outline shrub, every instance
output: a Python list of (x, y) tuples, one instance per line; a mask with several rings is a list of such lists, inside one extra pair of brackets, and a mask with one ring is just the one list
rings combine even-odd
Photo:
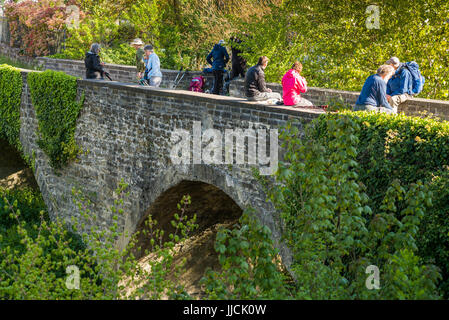
[(320, 117), (316, 122), (313, 136), (326, 146), (333, 140), (333, 130), (328, 125), (330, 119), (338, 120), (342, 117), (348, 117), (360, 127), (353, 134), (358, 139), (357, 147), (358, 153), (356, 159), (358, 166), (354, 169), (360, 181), (366, 188), (366, 192), (369, 197), (368, 203), (375, 215), (379, 213), (385, 196), (393, 181), (398, 181), (400, 185), (405, 186), (421, 181), (431, 193), (428, 197), (433, 204), (431, 208), (426, 211), (416, 237), (418, 253), (426, 262), (434, 263), (441, 269), (443, 278), (439, 285), (446, 299), (449, 295), (448, 286), (449, 280), (447, 252), (449, 252), (447, 214), (449, 207), (447, 200), (447, 192), (448, 178), (447, 169), (449, 165), (449, 123), (445, 121), (441, 122), (427, 118), (409, 117), (401, 114), (395, 116), (383, 114), (362, 112), (343, 112), (339, 114), (330, 114)]
[[(285, 150), (285, 162), (280, 163), (275, 186), (268, 192), (269, 198), (280, 212), (284, 227), (284, 237), (293, 253), (293, 271), (298, 282), (296, 288), (296, 297), (302, 299), (438, 299), (440, 295), (437, 286), (440, 276), (437, 268), (419, 255), (419, 227), (431, 203), (432, 193), (419, 181), (403, 181), (391, 176), (383, 192), (377, 190), (374, 195), (364, 186), (363, 164), (358, 161), (364, 154), (363, 139), (358, 136), (364, 129), (356, 114), (347, 113), (324, 116), (307, 129), (302, 138), (297, 126), (288, 125), (281, 135)], [(369, 291), (366, 286), (366, 267), (376, 265), (380, 271), (380, 289)], [(317, 134), (315, 126), (328, 129)], [(384, 115), (372, 115), (380, 118)]]
[[(176, 228), (169, 241), (160, 244), (158, 236), (163, 232), (155, 227), (156, 222), (149, 217), (148, 224), (153, 227), (148, 240), (153, 244), (151, 253), (153, 257), (148, 270), (140, 266), (132, 253), (137, 239), (133, 236), (124, 251), (117, 247), (116, 239), (129, 236), (119, 227), (119, 221), (125, 218), (126, 213), (123, 209), (124, 198), (128, 196), (127, 185), (122, 182), (115, 191), (116, 197), (110, 211), (113, 216), (111, 223), (106, 229), (100, 229), (93, 224), (97, 215), (91, 211), (91, 204), (79, 190), (73, 190), (74, 201), (79, 211), (72, 216), (71, 223), (73, 230), (82, 235), (82, 242), (70, 232), (65, 223), (58, 219), (51, 222), (45, 217), (45, 213), (35, 214), (28, 224), (19, 207), (23, 207), (21, 198), (16, 199), (13, 204), (10, 200), (11, 194), (5, 196), (1, 194), (6, 205), (5, 212), (15, 223), (9, 228), (16, 231), (16, 240), (0, 248), (0, 299), (130, 299), (189, 298), (182, 286), (168, 279), (170, 274), (183, 272), (183, 264), (173, 265), (173, 257), (176, 245), (184, 241), (195, 227), (195, 218), (188, 219), (182, 214), (190, 203), (190, 197), (183, 197), (178, 207), (180, 212), (171, 223)], [(76, 285), (75, 281), (69, 282), (67, 270), (68, 266), (77, 266), (80, 275), (78, 291), (68, 287), (67, 283)], [(0, 233), (0, 243), (4, 243), (4, 234)], [(21, 248), (17, 248), (20, 242)]]
[(3, 64), (5, 65), (0, 65), (0, 135), (6, 138), (8, 142), (19, 150), (21, 150), (20, 139), (19, 141), (20, 131), (20, 112), (22, 88), (22, 76), (19, 69), (10, 66)]
[(10, 43), (11, 46), (20, 46), (28, 56), (37, 56), (46, 55), (57, 50), (60, 40), (62, 40), (62, 32), (65, 27), (65, 23), (67, 16), (65, 6), (58, 5), (56, 1), (51, 0), (31, 1), (29, 0), (18, 3), (10, 2), (5, 5), (5, 13), (9, 22), (11, 38)]
[(251, 213), (245, 212), (239, 220), (239, 225), (230, 230), (222, 229), (217, 233), (215, 249), (219, 254), (220, 271), (214, 271), (208, 270), (202, 280), (206, 292), (206, 296), (210, 299), (284, 299), (290, 296), (285, 285), (286, 277), (281, 273), (277, 250), (274, 248), (269, 228), (260, 224)]
[(43, 72), (33, 72), (28, 75), (28, 82), (30, 89), (32, 102), (36, 111), (36, 116), (38, 120), (38, 146), (48, 155), (52, 168), (59, 169), (72, 160), (80, 153), (80, 148), (76, 143), (74, 137), (76, 126), (76, 122), (82, 108), (83, 100), (77, 102), (77, 85), (76, 78), (63, 73), (50, 70)]

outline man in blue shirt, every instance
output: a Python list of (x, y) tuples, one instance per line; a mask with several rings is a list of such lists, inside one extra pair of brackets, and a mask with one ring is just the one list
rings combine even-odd
[(160, 60), (156, 53), (154, 53), (153, 45), (148, 45), (144, 47), (145, 55), (144, 59), (145, 65), (145, 73), (144, 78), (150, 86), (159, 87), (161, 83), (162, 79), (162, 74), (160, 68)]
[(384, 64), (391, 65), (395, 69), (395, 73), (392, 77), (387, 84), (387, 98), (389, 102), (393, 109), (397, 112), (398, 106), (402, 103), (406, 101), (411, 98), (412, 92), (412, 76), (409, 70), (406, 68), (404, 63), (400, 63), (399, 59), (396, 57), (392, 57)]
[(394, 68), (389, 65), (383, 65), (377, 70), (377, 74), (371, 75), (365, 82), (361, 92), (355, 105), (353, 109), (355, 111), (374, 111), (390, 113), (395, 113), (393, 109), (390, 105), (387, 100), (386, 93), (386, 84), (391, 77), (394, 73)]

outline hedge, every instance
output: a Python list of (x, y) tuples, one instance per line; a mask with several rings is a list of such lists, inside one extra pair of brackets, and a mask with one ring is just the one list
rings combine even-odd
[(64, 73), (51, 70), (47, 70), (44, 72), (33, 72), (28, 75), (28, 82), (30, 89), (32, 102), (36, 111), (36, 116), (38, 120), (38, 124), (39, 138), (37, 142), (39, 146), (48, 156), (50, 161), (50, 165), (55, 169), (60, 169), (71, 160), (75, 159), (80, 152), (80, 148), (76, 143), (74, 137), (76, 126), (76, 121), (82, 108), (83, 100), (77, 102), (77, 86), (76, 77), (71, 76)]
[(441, 269), (443, 277), (440, 287), (444, 294), (445, 298), (449, 298), (449, 134), (449, 121), (439, 121), (427, 118), (409, 117), (402, 114), (398, 115), (389, 115), (378, 113), (356, 112), (344, 111), (339, 113), (320, 116), (316, 121), (314, 127), (314, 134), (327, 144), (331, 140), (326, 125), (326, 117), (336, 118), (344, 116), (349, 116), (360, 125), (360, 129), (356, 134), (359, 139), (357, 160), (359, 164), (357, 175), (367, 188), (367, 193), (372, 201), (371, 208), (379, 208), (388, 188), (395, 179), (399, 180), (402, 185), (408, 185), (421, 181), (432, 191), (432, 209), (428, 211), (420, 226), (420, 235), (418, 240), (420, 256), (427, 262), (433, 262)]
[(5, 139), (13, 146), (21, 151), (21, 147), (19, 138), (20, 134), (20, 111), (22, 88), (22, 78), (20, 70), (8, 65), (4, 64), (0, 66), (0, 137)]

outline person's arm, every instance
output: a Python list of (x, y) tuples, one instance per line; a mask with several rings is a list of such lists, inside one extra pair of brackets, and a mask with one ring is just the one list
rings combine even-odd
[(391, 83), (392, 79), (390, 79), (387, 84), (386, 89), (386, 94), (389, 96), (391, 96), (392, 92), (391, 87)]
[(401, 92), (406, 93), (410, 93), (410, 72), (404, 68), (401, 73), (400, 80), (400, 88)]
[(227, 48), (222, 47), (224, 48), (224, 61), (225, 67), (226, 65), (229, 61), (230, 58), (228, 53), (226, 49)]
[(261, 92), (270, 92), (270, 91), (266, 86), (265, 78), (263, 70), (262, 72), (255, 73), (257, 74), (257, 81), (260, 93)]
[(211, 61), (212, 55), (212, 51), (211, 51), (206, 58), (206, 60), (211, 66), (213, 64), (212, 59)]
[(300, 94), (301, 93), (306, 93), (308, 89), (307, 86), (307, 82), (304, 77), (300, 76), (297, 79), (297, 86)]
[(384, 81), (380, 81), (376, 83), (377, 89), (377, 99), (379, 106), (389, 109), (393, 110), (393, 109), (389, 103), (386, 96), (386, 84)]
[(148, 75), (149, 73), (153, 68), (153, 55), (151, 55), (148, 60), (146, 68)]
[(100, 59), (98, 55), (95, 55), (93, 58), (93, 64), (92, 66), (94, 70), (100, 72), (102, 76), (104, 72), (104, 71), (102, 66), (100, 62)]

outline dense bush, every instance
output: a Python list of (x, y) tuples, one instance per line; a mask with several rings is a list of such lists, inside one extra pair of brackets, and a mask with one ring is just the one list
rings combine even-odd
[(209, 299), (285, 299), (291, 297), (287, 285), (287, 277), (281, 272), (278, 251), (274, 248), (269, 228), (260, 224), (252, 213), (245, 212), (239, 220), (239, 224), (232, 229), (222, 229), (217, 233), (215, 249), (219, 254), (220, 271), (207, 271), (202, 281), (205, 287), (205, 293)]
[[(276, 178), (277, 184), (269, 191), (269, 198), (279, 211), (284, 225), (284, 238), (293, 253), (292, 269), (298, 282), (294, 292), (296, 298), (305, 299), (438, 299), (441, 294), (437, 287), (440, 277), (439, 270), (428, 259), (419, 255), (420, 238), (419, 227), (425, 215), (432, 214), (431, 203), (432, 195), (429, 189), (419, 181), (404, 181), (392, 176), (382, 189), (372, 193), (365, 185), (363, 173), (364, 167), (359, 160), (365, 153), (363, 137), (358, 138), (364, 130), (363, 122), (353, 114), (326, 115), (313, 124), (326, 129), (317, 134), (314, 125), (310, 126), (302, 137), (297, 127), (289, 125), (281, 135), (286, 152), (285, 161), (280, 163)], [(370, 290), (365, 286), (367, 277), (366, 268), (371, 265), (377, 266), (380, 271), (380, 290)], [(365, 115), (384, 120), (394, 122), (393, 116)]]
[(58, 169), (72, 160), (79, 154), (80, 149), (76, 143), (74, 137), (76, 126), (76, 122), (82, 108), (83, 102), (83, 96), (80, 101), (77, 101), (77, 85), (76, 78), (63, 73), (50, 70), (43, 72), (33, 72), (28, 75), (28, 81), (33, 105), (36, 111), (36, 116), (38, 120), (38, 128), (39, 134), (38, 145), (48, 156), (52, 167)]
[(19, 150), (21, 150), (20, 139), (19, 141), (20, 129), (20, 111), (22, 88), (22, 77), (19, 69), (6, 65), (0, 65), (0, 135), (7, 139), (8, 142)]
[(11, 1), (5, 5), (5, 14), (9, 22), (11, 36), (10, 41), (11, 46), (20, 46), (26, 54), (32, 56), (40, 56), (55, 52), (61, 42), (67, 16), (66, 11), (66, 7), (61, 5), (60, 1), (48, 0), (33, 1), (29, 0), (16, 3)]
[(419, 232), (416, 237), (420, 255), (425, 261), (434, 263), (442, 270), (443, 280), (440, 285), (446, 298), (449, 297), (448, 287), (449, 283), (448, 262), (449, 243), (448, 232), (449, 226), (447, 215), (449, 211), (447, 187), (448, 183), (449, 149), (449, 123), (415, 117), (409, 117), (402, 115), (392, 116), (381, 114), (360, 112), (356, 113), (348, 112), (342, 114), (329, 114), (318, 119), (315, 124), (314, 136), (327, 147), (333, 140), (333, 129), (328, 126), (329, 119), (337, 120), (342, 117), (348, 117), (360, 127), (354, 134), (357, 139), (357, 165), (354, 169), (360, 182), (364, 185), (369, 199), (368, 204), (377, 215), (392, 183), (396, 181), (405, 186), (422, 181), (426, 187), (432, 194), (428, 196), (434, 205), (425, 212)]

